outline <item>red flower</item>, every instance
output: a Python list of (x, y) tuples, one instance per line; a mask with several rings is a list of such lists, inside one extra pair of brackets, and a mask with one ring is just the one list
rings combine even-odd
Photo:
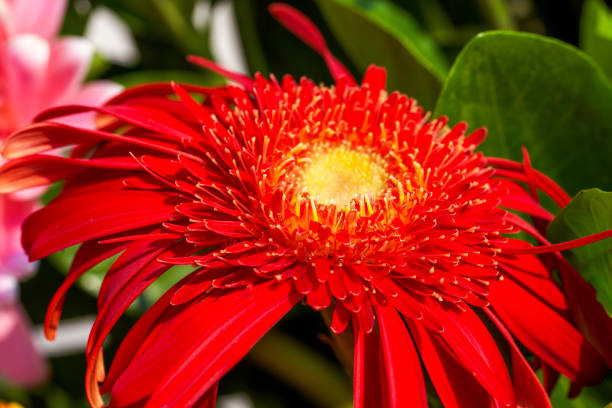
[[(566, 244), (549, 245), (540, 233), (553, 216), (538, 204), (535, 191), (539, 189), (563, 206), (570, 200), (561, 188), (529, 165), (488, 157), (474, 151), (485, 135), (483, 128), (467, 136), (465, 123), (447, 129), (445, 117), (430, 121), (414, 101), (397, 92), (386, 94), (384, 69), (371, 67), (359, 86), (331, 54), (313, 24), (289, 7), (276, 5), (272, 12), (326, 58), (337, 83), (332, 87), (318, 86), (309, 80), (250, 78), (228, 74), (242, 85), (219, 88), (155, 84), (128, 90), (101, 108), (69, 106), (48, 111), (38, 121), (90, 110), (98, 111), (101, 128), (96, 131), (40, 122), (9, 137), (3, 154), (12, 160), (0, 170), (0, 184), (5, 192), (66, 179), (62, 193), (45, 208), (31, 216), (24, 225), (24, 245), (33, 260), (82, 242), (67, 278), (51, 302), (46, 322), (47, 336), (53, 338), (66, 291), (79, 276), (103, 259), (121, 253), (106, 275), (98, 297), (99, 312), (87, 346), (87, 392), (92, 406), (102, 406), (101, 393), (110, 393), (110, 407), (213, 406), (217, 381), (246, 354), (253, 344), (301, 299), (316, 310), (332, 310), (331, 331), (341, 332), (351, 327), (354, 334), (354, 383), (355, 407), (425, 407), (427, 403), (419, 355), (445, 407), (524, 406), (549, 407), (548, 396), (515, 343), (513, 335), (537, 356), (549, 388), (560, 371), (578, 387), (599, 382), (611, 364), (609, 320), (598, 303), (577, 303), (574, 296), (592, 291), (557, 251), (612, 235), (610, 231)], [(127, 334), (105, 377), (101, 345), (118, 318), (152, 281), (176, 264), (194, 265), (196, 269), (159, 299)], [(491, 321), (507, 341), (512, 357), (512, 376), (483, 320)], [(564, 284), (576, 284), (566, 297), (549, 273), (559, 266)], [(524, 231), (544, 242), (539, 248), (507, 235)], [(75, 145), (70, 158), (45, 155), (46, 150)], [(531, 216), (532, 225), (507, 209)], [(209, 61), (194, 60), (219, 71)]]

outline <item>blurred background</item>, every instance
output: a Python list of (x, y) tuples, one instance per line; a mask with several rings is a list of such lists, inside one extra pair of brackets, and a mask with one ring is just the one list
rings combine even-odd
[[(214, 59), (224, 67), (251, 75), (256, 72), (306, 76), (325, 83), (332, 81), (322, 61), (314, 52), (274, 21), (267, 12), (267, 0), (70, 0), (61, 33), (87, 37), (95, 46), (96, 52), (88, 79), (104, 78), (129, 86), (155, 81), (174, 81), (213, 85), (223, 84), (224, 79), (185, 62), (186, 54), (195, 54)], [(433, 109), (441, 80), (464, 45), (480, 32), (493, 29), (521, 30), (551, 36), (577, 46), (581, 43), (581, 31), (586, 23), (583, 16), (584, 1), (578, 0), (353, 0), (333, 0), (303, 1), (285, 0), (309, 16), (323, 32), (333, 52), (359, 77), (369, 62), (376, 61), (390, 69), (390, 89), (410, 89), (410, 79), (401, 74), (406, 67), (402, 62), (393, 60), (370, 41), (376, 36), (351, 36), (351, 30), (369, 30), (367, 14), (350, 15), (357, 10), (369, 10), (374, 4), (395, 12), (397, 27), (418, 40), (417, 47), (435, 63), (428, 71), (434, 85), (417, 97), (426, 108)], [(312, 408), (317, 407), (346, 408), (351, 406), (351, 385), (326, 340), (326, 328), (320, 316), (306, 307), (298, 306), (236, 367), (221, 382), (219, 408)], [(40, 262), (38, 273), (21, 284), (20, 299), (33, 324), (36, 344), (50, 361), (51, 375), (46, 384), (34, 389), (20, 389), (0, 379), (0, 400), (19, 402), (26, 407), (88, 407), (84, 396), (84, 345), (96, 312), (95, 298), (106, 263), (83, 277), (68, 295), (57, 341), (52, 344), (43, 339), (41, 326), (49, 299), (65, 277), (74, 248)], [(119, 322), (105, 346), (108, 361), (131, 326), (164, 290), (187, 273), (185, 269), (173, 269), (146, 291)], [(612, 381), (583, 392), (579, 399), (567, 400), (568, 383), (561, 381), (553, 393), (554, 407), (604, 407), (612, 398)], [(344, 14), (350, 24), (338, 25)], [(600, 7), (610, 6), (610, 2), (597, 1)], [(441, 406), (432, 397), (431, 406)]]

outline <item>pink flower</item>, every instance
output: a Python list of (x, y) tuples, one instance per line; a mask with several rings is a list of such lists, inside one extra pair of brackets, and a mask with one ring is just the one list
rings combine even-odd
[[(67, 0), (0, 0), (0, 144), (12, 132), (29, 124), (36, 114), (43, 110), (57, 105), (74, 103), (93, 105), (100, 104), (119, 91), (120, 87), (114, 83), (103, 81), (92, 82), (82, 87), (93, 53), (93, 46), (86, 40), (78, 37), (56, 38), (63, 19)], [(28, 262), (20, 243), (20, 227), (22, 222), (37, 206), (38, 192), (32, 191), (28, 194), (0, 196), (0, 296), (0, 376), (19, 385), (30, 386), (42, 382), (46, 375), (46, 365), (36, 352), (29, 337), (29, 325), (21, 308), (16, 304), (17, 294), (17, 280), (33, 272), (34, 265)], [(76, 115), (66, 121), (86, 127), (92, 116)]]

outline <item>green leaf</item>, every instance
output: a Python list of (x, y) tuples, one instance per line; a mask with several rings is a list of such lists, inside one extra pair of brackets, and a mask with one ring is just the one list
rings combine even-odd
[(335, 35), (359, 69), (365, 70), (371, 63), (386, 67), (388, 74), (388, 89), (401, 91), (417, 99), (426, 108), (432, 108), (441, 88), (441, 83), (447, 74), (448, 68), (445, 58), (434, 42), (423, 33), (415, 19), (396, 5), (387, 0), (317, 0), (320, 9)]
[(526, 146), (530, 153), (533, 166), (551, 176), (572, 194), (585, 187), (595, 186), (612, 190), (612, 171), (606, 166), (612, 156), (612, 85), (592, 59), (577, 49), (562, 42), (533, 34), (504, 32), (487, 32), (479, 35), (468, 44), (457, 58), (445, 83), (434, 115), (447, 115), (452, 123), (467, 121), (471, 130), (483, 126), (488, 127), (488, 137), (480, 148), (488, 155), (522, 160), (521, 146)]
[[(554, 242), (563, 242), (590, 235), (607, 230), (612, 229), (612, 192), (605, 192), (598, 189), (590, 189), (579, 192), (572, 200), (568, 206), (563, 209), (549, 225), (547, 233), (550, 240)], [(585, 279), (596, 289), (598, 301), (603, 305), (609, 315), (612, 316), (612, 239), (607, 239), (568, 251), (568, 258)]]
[(597, 61), (607, 74), (609, 78), (612, 78), (612, 12), (602, 0), (587, 0), (584, 5), (580, 23), (580, 45), (583, 50)]

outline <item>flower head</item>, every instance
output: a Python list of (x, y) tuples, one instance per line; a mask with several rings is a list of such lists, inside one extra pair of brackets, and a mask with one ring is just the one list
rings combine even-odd
[[(586, 339), (570, 321), (567, 300), (536, 253), (555, 251), (612, 235), (608, 232), (566, 244), (535, 247), (512, 236), (522, 230), (543, 239), (538, 229), (507, 209), (530, 215), (536, 224), (545, 224), (553, 218), (529, 192), (539, 188), (564, 204), (568, 196), (555, 184), (528, 164), (486, 157), (475, 150), (486, 134), (483, 128), (467, 135), (465, 123), (449, 128), (445, 118), (430, 120), (415, 101), (397, 92), (386, 92), (384, 68), (371, 67), (359, 85), (331, 55), (313, 25), (290, 7), (276, 5), (272, 12), (324, 56), (337, 81), (334, 86), (315, 85), (310, 79), (231, 77), (242, 85), (217, 88), (154, 84), (126, 91), (101, 108), (70, 106), (51, 110), (37, 118), (41, 121), (85, 111), (97, 111), (103, 127), (95, 131), (60, 124), (38, 123), (10, 136), (3, 153), (12, 160), (0, 170), (0, 186), (7, 191), (66, 179), (63, 191), (53, 202), (25, 221), (23, 244), (33, 260), (82, 242), (67, 279), (52, 300), (47, 318), (47, 335), (52, 338), (67, 289), (78, 277), (102, 259), (121, 253), (105, 277), (98, 297), (99, 313), (87, 347), (87, 392), (93, 406), (102, 406), (101, 393), (110, 392), (110, 406), (213, 406), (217, 381), (250, 349), (255, 342), (301, 299), (314, 309), (330, 311), (332, 332), (354, 332), (355, 407), (427, 406), (419, 354), (444, 406), (550, 406), (546, 393), (516, 345), (512, 334), (534, 353), (549, 372), (561, 372), (578, 385), (596, 383), (608, 370), (609, 351)], [(100, 346), (121, 314), (152, 281), (176, 264), (194, 265), (194, 271), (168, 291), (135, 325), (121, 345), (105, 377)], [(493, 322), (508, 343), (512, 356), (512, 377), (483, 319)], [(70, 158), (47, 156), (44, 150), (75, 145)], [(560, 254), (548, 260), (570, 271)], [(194, 61), (217, 70), (211, 63), (194, 57)]]

